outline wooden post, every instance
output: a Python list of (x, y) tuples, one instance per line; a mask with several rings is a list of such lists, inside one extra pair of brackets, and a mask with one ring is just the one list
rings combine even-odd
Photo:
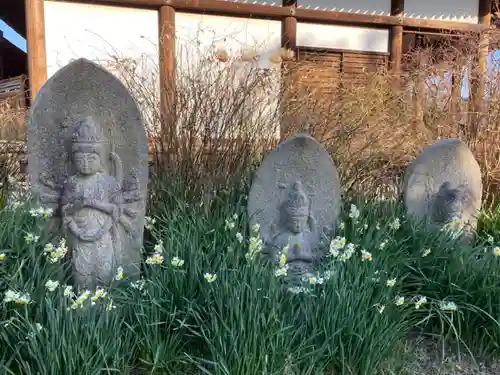
[(160, 153), (168, 159), (171, 155), (171, 146), (173, 149), (177, 138), (177, 134), (175, 126), (176, 122), (175, 120), (176, 76), (175, 47), (175, 9), (170, 6), (166, 5), (160, 8), (159, 13), (159, 68), (160, 90), (160, 110), (161, 132), (159, 135), (159, 143), (154, 146), (159, 148), (155, 153)]
[[(479, 36), (478, 57), (478, 67), (476, 80), (477, 80), (473, 86), (474, 88), (473, 94), (474, 110), (479, 115), (485, 112), (485, 102), (484, 98), (485, 94), (485, 83), (487, 71), (487, 62), (489, 51), (489, 35), (488, 31), (482, 31)], [(478, 22), (479, 24), (489, 26), (491, 23), (491, 0), (479, 0)]]
[[(281, 85), (282, 85), (281, 108), (282, 116), (280, 124), (280, 138), (282, 139), (286, 138), (291, 127), (292, 121), (293, 95), (287, 88), (293, 87), (293, 65), (285, 61), (282, 65), (282, 76)], [(297, 20), (295, 14), (297, 4), (297, 0), (283, 0), (283, 6), (289, 9), (288, 13), (291, 15), (285, 17), (282, 22), (281, 33), (281, 47), (297, 53), (297, 44), (296, 40), (297, 32)]]
[(44, 0), (25, 0), (25, 8), (27, 35), (27, 48), (31, 103), (35, 98), (40, 89), (47, 80), (47, 69), (46, 52), (45, 31)]
[(3, 32), (4, 31), (0, 30), (0, 80), (4, 78), (4, 63), (3, 59), (4, 53), (3, 48), (4, 50)]
[[(400, 74), (401, 70), (401, 62), (403, 47), (403, 25), (396, 25), (391, 27), (390, 42), (390, 69), (394, 72), (396, 76)], [(404, 0), (391, 0), (391, 16), (403, 17), (404, 7)]]
[(164, 115), (168, 113), (168, 107), (172, 105), (173, 95), (175, 91), (175, 75), (176, 71), (175, 56), (175, 10), (169, 6), (161, 6), (159, 13), (159, 39), (160, 59), (159, 64), (161, 113)]

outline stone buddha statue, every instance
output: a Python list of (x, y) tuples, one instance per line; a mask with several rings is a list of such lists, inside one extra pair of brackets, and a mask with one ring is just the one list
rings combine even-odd
[[(317, 248), (321, 235), (316, 229), (315, 221), (310, 212), (310, 201), (306, 194), (300, 181), (295, 181), (291, 185), (286, 194), (284, 199), (278, 206), (278, 221), (272, 226), (269, 240), (266, 243), (266, 252), (276, 259), (284, 247), (288, 246), (287, 264), (291, 273), (300, 273), (307, 272), (318, 256)], [(285, 186), (279, 186), (285, 188)]]
[(330, 155), (318, 141), (308, 134), (298, 133), (284, 140), (273, 150), (267, 154), (253, 177), (248, 199), (247, 211), (251, 230), (258, 225), (260, 237), (264, 243), (263, 252), (278, 263), (273, 273), (279, 277), (287, 274), (286, 284), (302, 284), (326, 258), (326, 246), (322, 242), (324, 233), (330, 235), (337, 225), (342, 205), (340, 179), (336, 168)]
[(473, 234), (473, 227), (477, 223), (476, 211), (474, 206), (475, 198), (472, 191), (468, 186), (461, 184), (453, 188), (451, 183), (447, 181), (442, 184), (439, 189), (434, 198), (434, 202), (431, 213), (431, 219), (435, 227), (440, 228), (449, 225), (452, 230), (462, 230), (464, 235), (464, 241), (471, 241)]
[(148, 190), (148, 142), (146, 121), (133, 95), (114, 74), (97, 63), (83, 58), (69, 63), (60, 69), (45, 83), (32, 107), (28, 120), (27, 128), (28, 172), (34, 205), (52, 210), (51, 218), (44, 221), (44, 225), (49, 225), (51, 232), (64, 236), (68, 247), (67, 258), (73, 263), (72, 272), (74, 277), (71, 283), (77, 289), (84, 288), (93, 289), (98, 284), (107, 287), (118, 271), (122, 271), (128, 281), (139, 279), (141, 271), (143, 238)]
[[(88, 116), (79, 123), (71, 139), (71, 165), (73, 171), (60, 188), (59, 194), (50, 194), (43, 196), (47, 199), (60, 197), (62, 228), (68, 237), (67, 241), (72, 257), (75, 280), (80, 287), (87, 288), (94, 288), (98, 285), (105, 285), (110, 283), (120, 262), (120, 257), (123, 252), (123, 241), (125, 235), (133, 235), (133, 226), (130, 219), (135, 217), (136, 212), (128, 207), (124, 207), (124, 202), (129, 202), (141, 199), (140, 194), (135, 197), (125, 197), (130, 191), (124, 192), (122, 188), (121, 161), (117, 154), (106, 152), (107, 141), (102, 132), (100, 125)], [(106, 169), (102, 162), (107, 158), (114, 163), (117, 176), (111, 175)], [(56, 184), (44, 182), (45, 186), (55, 188)]]

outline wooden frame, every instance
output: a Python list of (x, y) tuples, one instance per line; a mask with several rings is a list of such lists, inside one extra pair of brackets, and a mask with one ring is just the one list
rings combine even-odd
[[(278, 6), (244, 3), (216, 0), (59, 0), (76, 3), (91, 3), (97, 5), (110, 5), (145, 8), (158, 10), (161, 30), (164, 26), (168, 18), (171, 25), (176, 11), (233, 16), (238, 17), (272, 19), (282, 20), (282, 46), (286, 46), (292, 49), (296, 48), (296, 28), (297, 22), (310, 22), (326, 24), (337, 24), (390, 29), (390, 64), (393, 72), (399, 72), (401, 68), (401, 57), (403, 49), (403, 30), (413, 29), (435, 31), (450, 30), (481, 33), (489, 28), (491, 0), (479, 0), (479, 24), (471, 24), (453, 21), (444, 21), (407, 18), (403, 17), (404, 0), (391, 0), (391, 15), (387, 16), (305, 9), (296, 6), (296, 0), (284, 0), (283, 4)], [(26, 14), (28, 34), (28, 54), (31, 92), (31, 98), (35, 97), (38, 91), (47, 78), (47, 69), (45, 45), (45, 28), (43, 12), (44, 0), (26, 0)], [(173, 85), (174, 80), (165, 77), (173, 77), (175, 69), (172, 64), (175, 55), (173, 49), (175, 45), (173, 41), (165, 44), (160, 52), (160, 66), (161, 78), (165, 84)], [(175, 28), (169, 28), (168, 33), (175, 33)]]
[(382, 27), (395, 26), (399, 25), (408, 28), (414, 28), (440, 30), (451, 29), (465, 31), (479, 32), (485, 29), (484, 24), (470, 24), (461, 22), (406, 18), (399, 15), (384, 16), (342, 12), (307, 9), (298, 7), (266, 5), (216, 0), (60, 0), (60, 1), (101, 5), (116, 5), (136, 7), (142, 7), (159, 10), (163, 6), (167, 5), (178, 11), (244, 17), (253, 17), (275, 19), (282, 19), (288, 16), (294, 16), (299, 22), (311, 22), (335, 24), (345, 24)]
[(26, 83), (27, 79), (26, 75), (22, 75), (18, 76), (5, 79), (0, 79), (0, 102), (5, 100), (12, 99), (15, 104), (14, 107), (17, 109), (26, 107)]

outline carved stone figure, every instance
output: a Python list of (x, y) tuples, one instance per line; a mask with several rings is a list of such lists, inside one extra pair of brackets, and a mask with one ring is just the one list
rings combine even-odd
[(269, 238), (266, 242), (265, 252), (276, 258), (286, 246), (288, 247), (287, 258), (287, 262), (290, 266), (292, 272), (299, 273), (306, 272), (311, 264), (315, 262), (319, 255), (316, 248), (321, 238), (322, 231), (326, 228), (317, 228), (314, 219), (310, 210), (310, 201), (303, 189), (301, 181), (294, 181), (290, 187), (282, 185), (278, 187), (288, 189), (287, 194), (278, 206), (278, 215), (276, 223), (272, 223)]
[[(133, 99), (123, 85), (107, 71), (89, 61), (81, 59), (70, 64), (54, 75), (42, 88), (34, 104), (30, 118), (28, 140), (30, 178), (40, 204), (55, 209), (61, 228), (66, 236), (72, 259), (75, 282), (82, 288), (94, 288), (98, 285), (108, 285), (120, 266), (129, 278), (137, 275), (140, 268), (140, 250), (142, 242), (147, 181), (147, 144), (145, 130), (137, 107)], [(105, 129), (110, 134), (106, 138)], [(60, 91), (67, 95), (61, 96)], [(103, 86), (101, 80), (107, 85)]]
[(251, 225), (260, 224), (260, 232), (265, 244), (265, 253), (276, 259), (286, 246), (288, 250), (287, 258), (288, 270), (293, 274), (300, 274), (308, 271), (315, 262), (321, 259), (322, 255), (318, 246), (323, 233), (332, 232), (336, 226), (341, 207), (340, 182), (337, 171), (330, 156), (314, 138), (305, 134), (298, 134), (285, 141), (265, 157), (253, 181), (249, 197), (248, 209)]
[(469, 238), (477, 224), (477, 215), (481, 206), (482, 194), (482, 184), (480, 167), (469, 148), (461, 141), (457, 139), (446, 139), (426, 148), (407, 169), (403, 183), (404, 201), (407, 213), (417, 219), (426, 221), (434, 227), (441, 228), (456, 221)]

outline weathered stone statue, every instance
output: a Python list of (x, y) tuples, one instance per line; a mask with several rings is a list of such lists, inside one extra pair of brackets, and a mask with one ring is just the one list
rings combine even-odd
[(295, 181), (289, 187), (281, 185), (280, 188), (288, 188), (288, 192), (278, 207), (278, 214), (277, 221), (271, 224), (271, 230), (269, 235), (269, 239), (266, 243), (266, 252), (275, 256), (286, 246), (288, 247), (287, 261), (295, 271), (300, 272), (302, 268), (305, 270), (319, 257), (316, 247), (321, 238), (321, 231), (325, 228), (316, 228), (315, 222), (310, 210), (310, 201), (303, 189), (301, 181)]
[(426, 221), (434, 227), (442, 228), (446, 225), (454, 224), (456, 230), (462, 228), (469, 238), (477, 224), (477, 215), (481, 206), (482, 194), (482, 184), (480, 167), (469, 148), (459, 139), (445, 139), (424, 149), (414, 162), (410, 164), (406, 171), (403, 184), (404, 202), (408, 214), (420, 220)]
[(340, 183), (337, 171), (329, 155), (315, 139), (305, 134), (298, 134), (279, 145), (276, 149), (266, 156), (255, 177), (250, 191), (248, 209), (251, 225), (259, 224), (261, 235), (265, 244), (265, 252), (277, 261), (284, 247), (288, 248), (287, 260), (288, 270), (293, 274), (300, 274), (308, 271), (314, 263), (324, 255), (318, 250), (322, 234), (332, 232), (336, 226), (341, 206)]
[[(71, 252), (75, 281), (81, 288), (94, 288), (98, 285), (108, 285), (120, 266), (125, 274), (132, 277), (139, 272), (144, 220), (147, 179), (147, 142), (144, 128), (139, 111), (133, 99), (123, 85), (109, 73), (100, 67), (86, 60), (77, 60), (56, 73), (42, 88), (34, 104), (29, 124), (28, 147), (30, 152), (28, 165), (32, 184), (40, 204), (54, 208)], [(104, 134), (105, 129), (110, 133), (108, 137)], [(101, 80), (108, 84), (103, 87)], [(61, 97), (60, 92), (67, 94)]]

